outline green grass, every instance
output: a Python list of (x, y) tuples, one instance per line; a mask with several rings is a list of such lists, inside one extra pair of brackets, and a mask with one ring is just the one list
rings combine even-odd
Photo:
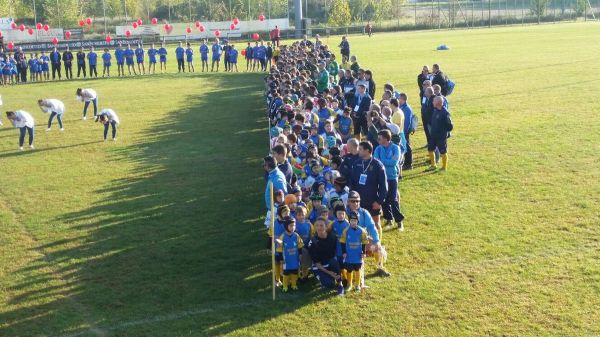
[[(413, 107), (417, 107), (415, 78), (422, 65), (437, 62), (457, 83), (456, 92), (449, 98), (456, 128), (449, 142), (450, 170), (444, 174), (423, 174), (425, 154), (421, 148), (415, 152), (417, 166), (401, 184), (402, 206), (407, 217), (405, 233), (385, 232), (383, 239), (390, 255), (387, 266), (393, 275), (390, 279), (368, 278), (369, 290), (339, 299), (309, 284), (296, 294), (279, 294), (277, 302), (270, 302), (270, 258), (264, 254), (261, 157), (266, 153), (266, 131), (260, 74), (214, 74), (117, 79), (4, 88), (4, 109), (23, 108), (33, 113), (38, 123), (35, 152), (17, 153), (17, 130), (0, 128), (0, 336), (8, 336), (420, 336), (600, 336), (600, 250), (599, 235), (600, 193), (598, 155), (600, 148), (600, 104), (595, 100), (600, 46), (594, 43), (597, 23), (463, 31), (378, 34), (371, 38), (351, 35), (352, 48), (362, 66), (372, 69), (379, 88), (389, 81), (408, 94)], [(81, 104), (73, 100), (76, 86), (93, 87), (99, 92), (100, 107), (112, 107), (122, 118), (118, 143), (101, 143), (101, 126), (80, 120)], [(36, 98), (51, 96), (67, 102), (66, 132), (44, 132), (45, 117), (35, 106)], [(425, 143), (421, 129), (414, 138), (415, 148)], [(453, 48), (446, 52), (433, 51), (442, 42)], [(371, 260), (366, 272), (374, 271)]]

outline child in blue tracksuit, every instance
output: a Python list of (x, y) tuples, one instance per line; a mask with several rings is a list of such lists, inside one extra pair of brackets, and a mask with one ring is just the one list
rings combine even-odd
[(102, 56), (103, 64), (103, 77), (110, 77), (110, 73), (111, 59), (112, 57), (107, 48), (105, 48)]
[(220, 45), (219, 40), (218, 38), (215, 38), (215, 41), (211, 48), (212, 50), (212, 59), (211, 72), (214, 71), (214, 66), (216, 62), (217, 73), (219, 69), (219, 67), (221, 55), (223, 51), (223, 47)]
[(28, 63), (30, 71), (30, 81), (32, 82), (37, 80), (38, 64), (37, 55), (36, 53), (34, 58), (34, 53), (30, 54), (30, 58), (28, 61)]
[(125, 52), (122, 48), (122, 44), (120, 42), (118, 46), (115, 50), (115, 58), (117, 63), (118, 75), (119, 76), (123, 76), (125, 75), (124, 70), (125, 56)]
[(149, 48), (147, 52), (149, 61), (148, 65), (149, 73), (155, 74), (155, 66), (157, 62), (156, 57), (157, 53), (158, 55), (158, 51), (155, 47), (155, 44), (153, 44), (152, 43), (151, 48)]
[(339, 240), (341, 246), (344, 262), (343, 264), (346, 270), (346, 274), (348, 287), (347, 291), (351, 290), (354, 285), (357, 292), (361, 290), (360, 282), (361, 280), (360, 272), (366, 255), (366, 246), (369, 242), (366, 230), (358, 226), (359, 218), (357, 212), (349, 212), (349, 226), (344, 229)]
[(145, 54), (144, 50), (141, 44), (139, 42), (134, 52), (135, 53), (138, 70), (139, 75), (140, 74), (144, 74), (145, 76), (144, 54)]
[(281, 256), (283, 264), (283, 292), (288, 292), (288, 287), (291, 283), (292, 290), (297, 290), (298, 272), (300, 268), (300, 261), (302, 250), (304, 246), (302, 238), (295, 232), (296, 228), (296, 222), (294, 218), (286, 217), (283, 221), (283, 225), (285, 229), (284, 233), (277, 238), (277, 251)]
[(187, 64), (188, 66), (188, 72), (195, 72), (195, 70), (193, 62), (193, 55), (194, 53), (190, 43), (188, 41), (187, 46), (187, 47), (185, 51)]
[(97, 55), (94, 50), (94, 46), (91, 46), (90, 51), (87, 55), (89, 67), (89, 73), (91, 78), (93, 73), (94, 74), (96, 79), (98, 77), (97, 72)]
[(206, 65), (206, 70), (207, 72), (209, 68), (208, 65), (208, 59), (209, 47), (208, 47), (206, 39), (204, 39), (199, 49), (201, 55), (202, 71), (203, 73)]
[(179, 42), (178, 46), (175, 51), (176, 55), (176, 58), (178, 66), (178, 72), (185, 72), (185, 68), (184, 61), (185, 50), (182, 46), (182, 44), (183, 43)]
[(253, 59), (253, 49), (250, 42), (249, 41), (245, 50), (246, 52), (245, 59), (246, 57), (246, 71), (250, 71), (252, 67), (251, 67)]
[(330, 225), (329, 230), (337, 237), (336, 244), (336, 255), (341, 271), (341, 275), (343, 280), (347, 280), (346, 270), (347, 270), (344, 264), (343, 252), (340, 240), (345, 229), (350, 226), (349, 222), (346, 219), (346, 211), (343, 205), (339, 205), (334, 208), (335, 219)]
[[(161, 73), (166, 72), (167, 70), (167, 48), (166, 50), (165, 45), (164, 43), (160, 46), (162, 47), (158, 49), (158, 54), (160, 58), (160, 65)], [(163, 65), (164, 67), (164, 72), (163, 69)]]
[(41, 72), (42, 70), (44, 80), (47, 81), (50, 79), (49, 70), (49, 64), (50, 60), (49, 56), (46, 55), (44, 51), (42, 51), (41, 54), (40, 59), (42, 63)]
[(137, 74), (135, 70), (134, 61), (135, 51), (132, 49), (130, 44), (128, 44), (125, 53), (126, 62), (128, 69), (129, 76), (131, 73), (132, 68), (133, 70), (134, 75), (138, 75)]
[(230, 45), (229, 54), (229, 61), (230, 65), (229, 70), (232, 71), (233, 71), (233, 67), (235, 67), (235, 72), (238, 72), (237, 64), (238, 52), (234, 45), (232, 44)]

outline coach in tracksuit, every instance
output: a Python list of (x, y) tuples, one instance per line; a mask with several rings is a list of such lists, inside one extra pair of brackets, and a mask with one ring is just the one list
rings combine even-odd
[(441, 153), (442, 167), (442, 171), (446, 171), (448, 163), (447, 144), (447, 140), (450, 136), (450, 132), (453, 128), (453, 125), (450, 114), (447, 109), (443, 107), (444, 101), (444, 96), (436, 96), (433, 100), (434, 108), (431, 121), (430, 140), (428, 144), (429, 160), (430, 158), (431, 165), (430, 169), (433, 170), (437, 169), (434, 152), (433, 151), (437, 149)]
[(359, 158), (353, 165), (350, 182), (350, 189), (358, 192), (361, 198), (360, 206), (368, 211), (372, 216), (381, 237), (382, 232), (379, 219), (382, 207), (388, 192), (387, 179), (384, 166), (379, 160), (373, 157), (373, 145), (368, 142), (361, 142), (359, 146)]
[(378, 132), (378, 141), (379, 145), (374, 152), (374, 158), (378, 159), (384, 165), (387, 181), (388, 188), (387, 193), (383, 207), (383, 215), (388, 225), (391, 225), (392, 219), (396, 222), (400, 231), (404, 230), (403, 224), (404, 216), (400, 209), (398, 190), (398, 178), (400, 174), (400, 165), (402, 156), (402, 152), (399, 145), (395, 144), (391, 141), (392, 137), (390, 130), (383, 130)]
[(54, 81), (56, 74), (57, 72), (59, 81), (61, 78), (61, 55), (59, 51), (58, 51), (56, 47), (55, 46), (53, 50), (50, 54), (50, 58), (52, 71), (52, 78)]

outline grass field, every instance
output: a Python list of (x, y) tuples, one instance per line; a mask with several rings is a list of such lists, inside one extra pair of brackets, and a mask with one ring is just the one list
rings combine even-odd
[[(276, 302), (271, 302), (270, 261), (263, 251), (263, 182), (260, 162), (267, 150), (261, 74), (199, 74), (26, 85), (1, 89), (5, 110), (23, 108), (33, 113), (38, 125), (35, 151), (17, 152), (17, 130), (0, 127), (0, 336), (411, 336), (600, 336), (600, 167), (600, 103), (593, 97), (598, 80), (600, 45), (594, 42), (599, 25), (591, 23), (462, 31), (377, 34), (372, 38), (351, 35), (352, 48), (362, 66), (373, 70), (379, 89), (388, 81), (405, 91), (416, 109), (416, 76), (422, 65), (437, 62), (458, 83), (450, 102), (456, 129), (450, 141), (450, 167), (446, 174), (423, 174), (425, 152), (416, 150), (417, 169), (407, 173), (401, 187), (407, 230), (403, 233), (385, 232), (383, 239), (390, 255), (387, 265), (391, 279), (368, 278), (368, 291), (339, 298), (306, 284), (297, 294), (280, 294)], [(114, 108), (122, 119), (118, 143), (103, 143), (101, 126), (80, 120), (81, 104), (73, 99), (77, 86), (96, 88), (101, 106)], [(44, 132), (47, 117), (35, 106), (38, 98), (52, 96), (66, 101), (65, 132)], [(421, 129), (414, 140), (416, 148), (425, 143)], [(453, 48), (447, 52), (433, 51), (442, 42)], [(336, 46), (339, 39), (330, 37), (329, 43)]]

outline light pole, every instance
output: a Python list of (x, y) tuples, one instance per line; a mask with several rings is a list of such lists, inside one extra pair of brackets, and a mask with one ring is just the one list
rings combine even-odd
[(102, 0), (103, 7), (104, 23), (104, 31), (105, 35), (107, 34), (107, 30), (106, 13), (105, 0)]
[(59, 2), (60, 1), (56, 0), (56, 6), (57, 10), (56, 13), (58, 17), (58, 26), (61, 27), (61, 17), (59, 7)]

